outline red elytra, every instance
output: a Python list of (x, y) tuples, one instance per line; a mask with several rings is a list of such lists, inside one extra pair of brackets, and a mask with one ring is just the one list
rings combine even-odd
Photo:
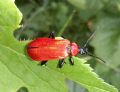
[(39, 39), (34, 40), (28, 44), (27, 51), (28, 55), (32, 58), (31, 59), (38, 61), (54, 60), (56, 60), (65, 59), (68, 55), (69, 57), (69, 55), (71, 51), (72, 56), (77, 55), (79, 51), (78, 52), (78, 47), (76, 43), (70, 43), (70, 41), (66, 39), (56, 40), (57, 39), (47, 38), (37, 38)]

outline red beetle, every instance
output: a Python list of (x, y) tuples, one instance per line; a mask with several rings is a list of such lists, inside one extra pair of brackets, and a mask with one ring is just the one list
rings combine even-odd
[(59, 60), (57, 67), (60, 68), (62, 67), (65, 62), (65, 58), (69, 56), (69, 61), (71, 65), (74, 65), (74, 60), (73, 62), (72, 56), (74, 56), (78, 54), (78, 53), (83, 54), (87, 54), (88, 52), (86, 47), (80, 48), (78, 47), (76, 43), (71, 43), (69, 40), (65, 39), (56, 39), (54, 35), (54, 32), (51, 32), (49, 38), (38, 38), (29, 43), (27, 47), (27, 52), (30, 58), (37, 61), (41, 62), (41, 65), (47, 64), (45, 63), (49, 60)]

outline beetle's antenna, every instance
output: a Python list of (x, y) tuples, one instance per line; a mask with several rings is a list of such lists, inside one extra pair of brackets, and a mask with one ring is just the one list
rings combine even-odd
[(90, 36), (86, 42), (83, 47), (86, 47), (88, 43), (93, 37), (95, 33), (95, 31), (94, 31), (91, 36)]
[(95, 58), (100, 60), (101, 61), (105, 63), (106, 62), (102, 59), (93, 54), (88, 51), (87, 47), (83, 47), (79, 49), (81, 50), (78, 52), (82, 55), (87, 55)]
[(80, 48), (80, 54), (82, 55), (86, 54), (87, 55), (95, 58), (105, 63), (106, 62), (102, 59), (93, 54), (88, 51), (87, 45), (90, 40), (91, 40), (95, 33), (95, 30), (90, 37), (88, 39), (82, 48)]
[[(91, 56), (105, 63), (106, 62), (102, 59), (90, 53), (87, 53), (87, 55)], [(101, 62), (100, 61), (100, 63), (101, 63)]]

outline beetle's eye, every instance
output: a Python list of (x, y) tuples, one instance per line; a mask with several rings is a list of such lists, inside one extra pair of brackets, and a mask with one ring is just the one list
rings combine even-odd
[(82, 55), (86, 53), (84, 51), (83, 48), (80, 49), (80, 54)]
[(79, 54), (80, 53), (82, 55), (87, 54), (88, 50), (87, 48), (80, 48)]

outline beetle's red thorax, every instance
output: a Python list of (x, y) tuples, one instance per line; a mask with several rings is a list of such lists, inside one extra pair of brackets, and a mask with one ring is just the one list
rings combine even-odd
[(77, 55), (79, 51), (78, 47), (76, 43), (72, 43), (71, 46), (71, 52), (73, 56)]
[[(34, 60), (40, 61), (44, 60), (48, 60), (61, 59), (66, 58), (69, 54), (67, 53), (67, 49), (65, 49), (69, 46), (70, 42), (69, 40), (65, 39), (57, 40), (49, 38), (39, 38), (35, 40), (34, 40), (28, 44), (27, 48), (27, 52), (30, 57)], [(73, 55), (74, 53), (75, 55), (75, 51), (73, 50)], [(76, 47), (73, 46), (73, 49)]]

